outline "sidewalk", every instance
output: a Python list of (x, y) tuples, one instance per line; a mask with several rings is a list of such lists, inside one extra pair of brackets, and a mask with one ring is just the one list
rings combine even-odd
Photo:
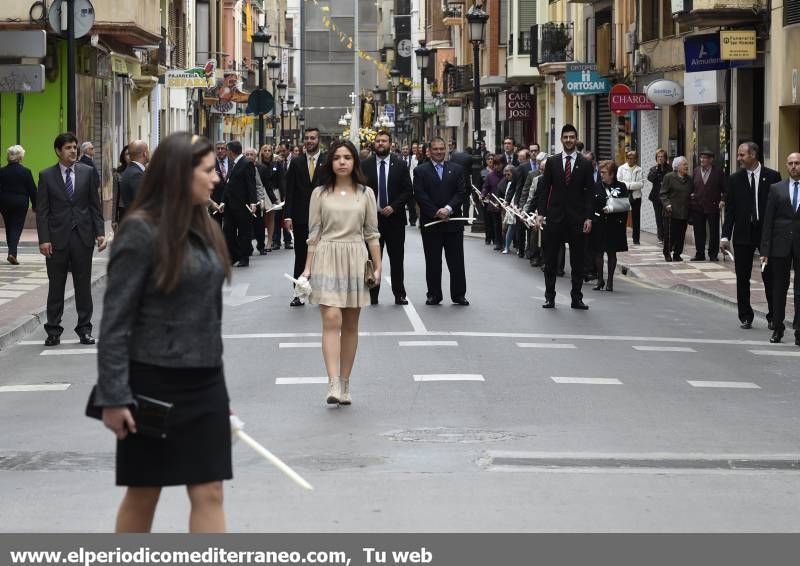
[[(21, 339), (27, 334), (43, 324), (46, 318), (46, 307), (48, 288), (48, 283), (45, 259), (38, 251), (38, 238), (35, 230), (27, 229), (23, 231), (17, 258), (21, 265), (14, 266), (6, 262), (7, 250), (6, 241), (0, 241), (0, 350)], [(105, 281), (108, 250), (98, 254), (95, 249), (92, 268), (92, 288)], [(72, 304), (74, 297), (71, 277), (68, 277), (65, 295), (65, 308)], [(64, 334), (69, 334), (72, 330), (67, 323)]]

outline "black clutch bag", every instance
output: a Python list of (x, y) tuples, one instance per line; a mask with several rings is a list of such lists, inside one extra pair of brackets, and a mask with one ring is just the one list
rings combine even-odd
[[(167, 438), (169, 423), (169, 418), (173, 404), (142, 395), (134, 394), (134, 403), (130, 406), (137, 430), (137, 434), (162, 439)], [(96, 386), (94, 386), (90, 394), (85, 411), (87, 417), (102, 420), (102, 407), (95, 405)]]

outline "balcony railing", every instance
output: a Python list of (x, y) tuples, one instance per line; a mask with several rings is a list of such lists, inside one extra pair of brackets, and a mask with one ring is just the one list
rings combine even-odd
[(473, 69), (472, 65), (456, 66), (451, 65), (447, 67), (444, 73), (444, 90), (443, 94), (452, 94), (469, 92), (472, 88), (472, 81)]
[(558, 63), (565, 63), (573, 61), (574, 24), (570, 22), (547, 22), (547, 23), (533, 26), (531, 30), (531, 37), (538, 38), (538, 44), (535, 49), (531, 48), (531, 66), (537, 66)]

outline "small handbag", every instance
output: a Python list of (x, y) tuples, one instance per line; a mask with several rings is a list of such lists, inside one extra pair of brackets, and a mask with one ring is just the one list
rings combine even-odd
[(364, 282), (367, 288), (372, 289), (377, 286), (377, 281), (374, 274), (375, 270), (374, 264), (371, 259), (367, 259), (365, 263), (364, 272)]
[(609, 197), (606, 202), (606, 208), (608, 209), (608, 213), (616, 213), (627, 212), (631, 210), (631, 205), (630, 200), (626, 197)]
[[(174, 404), (141, 395), (134, 394), (134, 402), (130, 407), (136, 426), (138, 434), (154, 438), (163, 439), (167, 437), (169, 425), (169, 417)], [(91, 391), (85, 411), (87, 417), (102, 420), (102, 413), (103, 407), (97, 406), (95, 401), (97, 385)]]

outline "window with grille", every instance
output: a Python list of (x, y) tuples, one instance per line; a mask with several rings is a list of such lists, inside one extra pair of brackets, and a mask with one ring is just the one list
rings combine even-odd
[(800, 0), (784, 0), (783, 26), (787, 26), (800, 23)]

